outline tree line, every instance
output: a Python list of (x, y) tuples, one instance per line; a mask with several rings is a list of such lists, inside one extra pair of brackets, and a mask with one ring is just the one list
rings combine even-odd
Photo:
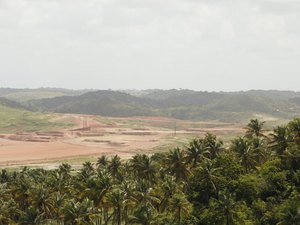
[(127, 225), (131, 224), (152, 225), (245, 225), (300, 225), (300, 119), (296, 118), (284, 126), (279, 126), (271, 132), (264, 131), (264, 123), (254, 119), (249, 122), (245, 135), (237, 137), (226, 145), (213, 134), (208, 133), (202, 138), (193, 139), (185, 148), (176, 148), (163, 153), (156, 153), (150, 156), (143, 154), (137, 154), (128, 160), (123, 160), (117, 155), (112, 157), (102, 156), (98, 158), (97, 163), (85, 162), (80, 170), (76, 170), (66, 163), (61, 164), (58, 169), (46, 170), (41, 168), (31, 169), (25, 167), (19, 171), (9, 171), (3, 168), (0, 175), (0, 225), (10, 224), (86, 225), (90, 224), (101, 225)]

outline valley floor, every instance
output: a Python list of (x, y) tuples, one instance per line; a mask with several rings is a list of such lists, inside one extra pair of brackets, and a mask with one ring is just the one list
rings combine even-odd
[(148, 154), (160, 151), (168, 150), (173, 147), (189, 142), (193, 138), (203, 136), (206, 132), (211, 132), (225, 139), (245, 132), (241, 125), (212, 122), (199, 122), (179, 120), (175, 120), (170, 118), (154, 117), (109, 118), (96, 116), (71, 114), (61, 114), (61, 117), (71, 118), (75, 121), (74, 127), (58, 131), (46, 132), (21, 132), (13, 134), (0, 134), (0, 165), (8, 167), (14, 166), (42, 164), (51, 166), (63, 161), (67, 161), (76, 164), (80, 164), (86, 160), (92, 161), (102, 155), (118, 155), (123, 158), (128, 158), (137, 153), (144, 153)]

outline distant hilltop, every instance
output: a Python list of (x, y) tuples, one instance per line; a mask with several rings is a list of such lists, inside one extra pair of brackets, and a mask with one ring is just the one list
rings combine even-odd
[(159, 90), (161, 89), (137, 90), (73, 90), (54, 88), (24, 89), (0, 88), (0, 104), (6, 104), (6, 106), (18, 108), (24, 108), (31, 111), (88, 114), (118, 117), (143, 116), (162, 116), (173, 117), (178, 119), (201, 120), (216, 120), (226, 122), (239, 122), (247, 120), (254, 117), (260, 117), (263, 119), (289, 119), (296, 117), (300, 114), (300, 92), (271, 90), (255, 90), (236, 92), (214, 92), (198, 91), (183, 89)]

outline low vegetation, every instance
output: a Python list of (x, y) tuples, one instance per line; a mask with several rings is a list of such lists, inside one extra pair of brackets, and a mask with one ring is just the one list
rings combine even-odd
[(73, 121), (70, 119), (62, 119), (56, 118), (56, 116), (52, 114), (45, 114), (33, 112), (27, 110), (23, 108), (9, 106), (2, 104), (0, 100), (0, 133), (8, 133), (24, 131), (50, 131), (63, 128), (70, 127), (74, 125)]
[[(259, 114), (267, 118), (279, 119), (289, 119), (299, 114), (300, 110), (299, 101), (295, 100), (300, 94), (295, 92), (266, 91), (266, 92), (261, 91), (237, 92), (233, 93), (221, 92), (204, 92), (188, 90), (177, 90), (166, 90), (138, 91), (128, 94), (123, 92), (107, 90), (98, 91), (85, 93), (79, 96), (64, 96), (52, 98), (27, 101), (25, 105), (33, 110), (66, 113), (93, 114), (96, 115), (120, 117), (137, 116), (156, 116), (173, 117), (178, 119), (193, 120), (217, 120), (225, 122), (245, 122)], [(272, 97), (273, 93), (277, 98)]]
[(25, 168), (20, 171), (8, 171), (3, 169), (0, 175), (0, 224), (101, 224), (112, 225), (130, 224), (193, 225), (233, 224), (286, 225), (295, 225), (300, 224), (300, 119), (294, 119), (285, 126), (279, 126), (270, 133), (264, 132), (264, 123), (257, 120), (251, 120), (245, 135), (233, 139), (227, 148), (215, 135), (208, 133), (202, 138), (193, 140), (185, 147), (171, 149), (165, 153), (157, 153), (150, 156), (143, 154), (138, 154), (123, 162), (119, 156), (109, 157), (103, 156), (99, 158), (96, 164), (85, 162), (80, 170), (75, 170), (68, 164), (61, 164), (58, 169), (50, 170)]

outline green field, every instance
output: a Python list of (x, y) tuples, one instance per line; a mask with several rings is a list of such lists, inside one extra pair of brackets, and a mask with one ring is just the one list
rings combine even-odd
[(56, 114), (44, 114), (40, 113), (32, 112), (22, 109), (7, 107), (0, 104), (0, 133), (8, 133), (26, 131), (51, 131), (70, 127), (74, 125), (74, 123), (71, 118), (61, 118)]

